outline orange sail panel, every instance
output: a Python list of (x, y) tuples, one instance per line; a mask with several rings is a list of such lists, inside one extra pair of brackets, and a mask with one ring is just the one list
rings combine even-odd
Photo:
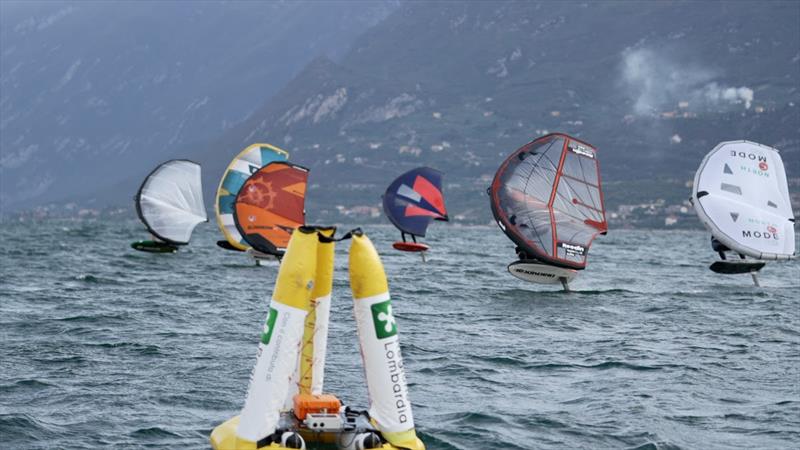
[(304, 204), (309, 170), (303, 167), (285, 162), (272, 162), (252, 174), (245, 182), (236, 197), (234, 211), (234, 221), (238, 230), (248, 245), (258, 252), (281, 256), (284, 252), (294, 229), (304, 224), (305, 220)]

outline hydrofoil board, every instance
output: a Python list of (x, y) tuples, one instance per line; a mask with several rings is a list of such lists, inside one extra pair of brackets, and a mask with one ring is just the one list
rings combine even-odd
[(178, 247), (174, 245), (168, 243), (157, 241), (147, 241), (138, 241), (131, 244), (132, 248), (140, 251), (154, 253), (173, 253), (177, 251)]
[(263, 262), (268, 261), (280, 261), (279, 257), (275, 255), (262, 253), (255, 250), (251, 248), (245, 251), (253, 258), (257, 265), (261, 266)]
[(398, 242), (393, 243), (393, 247), (397, 250), (409, 252), (423, 252), (429, 250), (429, 246), (425, 244), (413, 242), (402, 242), (398, 241)]
[(514, 276), (525, 281), (543, 284), (552, 284), (568, 282), (575, 278), (579, 274), (577, 270), (558, 267), (524, 260), (519, 260), (508, 265), (508, 271)]
[(241, 252), (244, 251), (231, 245), (227, 240), (220, 240), (216, 242), (217, 246), (224, 249), (229, 250)]
[(762, 261), (736, 260), (731, 261), (725, 260), (727, 261), (717, 261), (710, 265), (709, 269), (716, 273), (725, 274), (742, 274), (758, 272), (760, 270), (765, 266), (766, 262)]

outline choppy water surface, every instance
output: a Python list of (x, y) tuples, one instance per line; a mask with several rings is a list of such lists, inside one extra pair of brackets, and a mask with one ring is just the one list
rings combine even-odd
[[(610, 448), (790, 448), (800, 443), (800, 268), (797, 263), (768, 265), (761, 275), (763, 289), (753, 287), (749, 276), (717, 276), (705, 268), (713, 258), (704, 232), (611, 232), (592, 247), (590, 268), (573, 283), (574, 293), (518, 281), (505, 271), (513, 256), (512, 244), (496, 228), (457, 228), (434, 225), (427, 241), (435, 248), (424, 265), (417, 256), (391, 250), (396, 233), (388, 227), (365, 227), (383, 256), (395, 305), (417, 427), (429, 449)], [(129, 249), (129, 242), (146, 237), (142, 227), (133, 221), (2, 224), (0, 308), (0, 438), (3, 448), (109, 448), (170, 447), (204, 448), (212, 427), (240, 412), (277, 266), (255, 267), (244, 255), (222, 251), (213, 244), (219, 234), (211, 223), (198, 228), (193, 243), (176, 255), (150, 255)], [(347, 279), (346, 256), (349, 242), (338, 245), (326, 388), (351, 405), (364, 406), (367, 401)]]

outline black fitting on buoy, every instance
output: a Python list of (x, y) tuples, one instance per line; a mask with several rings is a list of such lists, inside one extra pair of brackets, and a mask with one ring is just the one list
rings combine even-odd
[[(326, 236), (322, 233), (318, 233), (318, 238), (319, 242), (323, 243), (327, 243), (338, 242), (352, 238), (354, 235), (359, 237), (364, 234), (361, 228), (355, 228), (337, 239), (332, 236)], [(315, 227), (316, 230), (333, 230), (335, 234), (337, 228), (333, 226), (328, 226), (326, 227)]]
[(297, 433), (293, 432), (286, 432), (282, 434), (281, 442), (281, 446), (288, 448), (295, 449), (301, 449), (305, 448), (305, 443), (301, 436)]
[(256, 442), (256, 448), (262, 448), (270, 446), (273, 443), (281, 443), (281, 436), (282, 432), (278, 430), (278, 431), (261, 439)]
[(365, 436), (361, 442), (364, 450), (373, 449), (378, 449), (382, 446), (382, 442), (380, 438), (377, 434), (373, 433), (369, 433), (369, 434)]

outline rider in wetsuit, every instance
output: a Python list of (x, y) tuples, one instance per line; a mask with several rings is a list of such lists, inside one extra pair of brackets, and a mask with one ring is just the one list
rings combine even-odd
[[(726, 246), (713, 236), (712, 235), (711, 240), (712, 249), (717, 252), (722, 260), (726, 260), (725, 252), (731, 251), (731, 249)], [(745, 259), (745, 256), (739, 252), (740, 259)]]
[(722, 260), (726, 260), (725, 252), (730, 251), (730, 249), (724, 245), (718, 240), (713, 236), (711, 236), (711, 241), (712, 249), (719, 254)]
[(537, 261), (536, 258), (529, 256), (525, 250), (518, 246), (515, 246), (515, 251), (520, 261)]
[[(402, 231), (401, 230), (401, 234), (402, 240), (403, 242), (407, 242), (406, 239), (406, 233)], [(414, 243), (417, 243), (416, 236), (413, 234), (409, 233)]]

